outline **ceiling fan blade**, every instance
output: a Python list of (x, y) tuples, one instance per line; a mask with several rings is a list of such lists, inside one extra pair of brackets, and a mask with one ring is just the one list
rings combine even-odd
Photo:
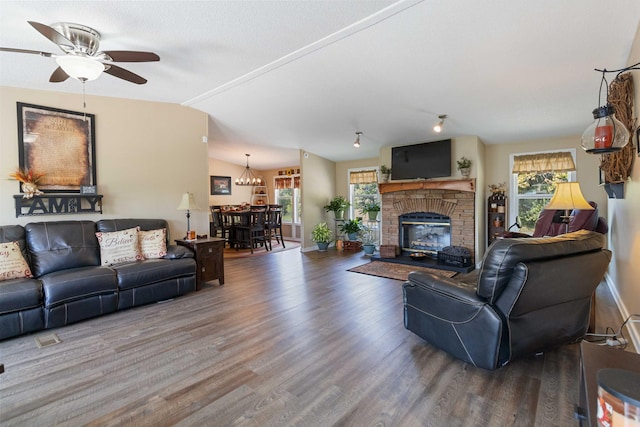
[(28, 23), (44, 36), (54, 43), (58, 45), (68, 46), (70, 48), (74, 48), (74, 44), (67, 38), (54, 29), (47, 25), (43, 24), (33, 21), (28, 21)]
[(134, 73), (112, 64), (105, 64), (105, 70), (104, 72), (119, 78), (138, 84), (144, 84), (148, 81), (140, 76)]
[(70, 77), (69, 76), (61, 67), (57, 67), (55, 71), (52, 74), (49, 80), (49, 82), (54, 82), (54, 83), (58, 82), (62, 82), (68, 79)]
[(6, 48), (0, 47), (0, 51), (4, 51), (18, 53), (36, 54), (42, 56), (46, 57), (50, 57), (54, 54), (51, 53), (39, 51), (11, 48)]
[(154, 53), (149, 52), (118, 50), (112, 51), (102, 51), (106, 54), (111, 57), (113, 61), (118, 62), (146, 62), (159, 61), (160, 59), (158, 55)]

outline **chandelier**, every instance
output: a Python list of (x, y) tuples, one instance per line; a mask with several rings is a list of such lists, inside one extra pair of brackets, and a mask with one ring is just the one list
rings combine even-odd
[(250, 169), (249, 164), (249, 160), (250, 154), (244, 154), (247, 158), (247, 162), (246, 167), (244, 171), (240, 177), (235, 179), (235, 184), (241, 186), (259, 186), (264, 185), (264, 180), (260, 177), (256, 177), (252, 170)]

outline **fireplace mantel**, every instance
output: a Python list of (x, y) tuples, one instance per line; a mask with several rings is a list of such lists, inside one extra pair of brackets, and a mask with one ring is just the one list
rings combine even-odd
[(402, 191), (428, 189), (442, 189), (455, 190), (475, 193), (475, 179), (460, 179), (458, 180), (423, 180), (403, 182), (397, 182), (379, 183), (379, 190), (380, 194)]

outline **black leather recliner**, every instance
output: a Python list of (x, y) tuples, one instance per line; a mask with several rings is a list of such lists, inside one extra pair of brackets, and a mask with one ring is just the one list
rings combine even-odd
[(593, 231), (582, 230), (555, 237), (507, 239), (496, 241), (485, 254), (475, 289), (453, 279), (422, 272), (412, 272), (403, 286), (405, 327), (438, 348), (461, 360), (485, 369), (493, 370), (519, 357), (540, 352), (558, 345), (575, 342), (583, 338), (588, 326), (592, 295), (603, 278), (612, 254), (604, 248), (605, 236)]

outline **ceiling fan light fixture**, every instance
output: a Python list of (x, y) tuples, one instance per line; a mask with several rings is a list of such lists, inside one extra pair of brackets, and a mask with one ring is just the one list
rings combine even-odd
[(357, 137), (353, 144), (353, 145), (355, 148), (359, 148), (361, 144), (360, 141), (360, 136), (364, 133), (359, 131), (357, 132), (356, 133)]
[(76, 55), (65, 55), (56, 57), (56, 62), (70, 77), (82, 81), (91, 81), (97, 79), (105, 69), (105, 65), (96, 60), (84, 56)]
[(447, 115), (440, 115), (438, 116), (439, 120), (433, 127), (433, 131), (437, 133), (440, 133), (443, 129), (444, 122), (447, 117)]

